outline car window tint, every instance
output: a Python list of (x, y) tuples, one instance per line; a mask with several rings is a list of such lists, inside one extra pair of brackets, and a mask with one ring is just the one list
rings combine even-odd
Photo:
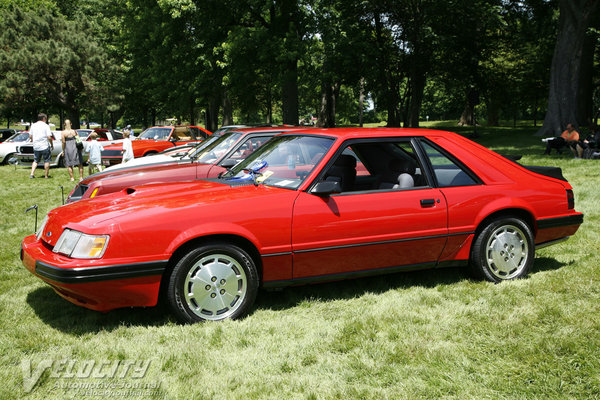
[(205, 139), (209, 136), (205, 132), (200, 129), (196, 127), (190, 127), (191, 132), (193, 137), (198, 140)]
[(257, 170), (257, 181), (266, 185), (292, 189), (297, 189), (323, 157), (332, 145), (333, 139), (321, 137), (284, 135), (275, 138), (267, 142), (243, 161), (231, 169), (223, 178), (235, 181), (243, 181), (251, 179), (248, 170), (263, 166)]
[(9, 141), (13, 142), (17, 142), (26, 141), (29, 139), (29, 134), (26, 132), (22, 132), (24, 133), (20, 133), (10, 138)]
[(171, 137), (172, 140), (181, 141), (188, 141), (193, 140), (193, 138), (191, 130), (187, 127), (178, 127), (174, 129), (174, 130)]
[(80, 137), (80, 138), (84, 139), (88, 137), (91, 132), (90, 130), (76, 130), (76, 131)]
[(448, 156), (426, 142), (421, 143), (431, 164), (439, 187), (465, 186), (476, 185), (478, 184), (465, 170)]
[(173, 128), (165, 127), (152, 127), (154, 128), (149, 128), (140, 135), (138, 139), (144, 139), (163, 140), (167, 140)]
[(96, 131), (96, 133), (99, 137), (101, 139), (108, 140), (108, 136), (107, 136), (106, 132), (102, 131)]
[(243, 160), (251, 154), (263, 144), (271, 138), (269, 137), (252, 137), (244, 142), (241, 146), (238, 147), (234, 153), (229, 156), (230, 159), (239, 160)]
[(242, 134), (238, 132), (232, 133), (222, 136), (204, 149), (197, 159), (198, 162), (210, 164), (215, 162), (219, 159), (238, 141)]
[(120, 132), (113, 130), (111, 131), (113, 139), (118, 140), (123, 139), (123, 134)]
[(348, 146), (339, 154), (326, 172), (322, 175), (321, 180), (339, 182), (342, 192), (381, 190), (409, 189), (427, 186), (426, 180), (422, 172), (423, 170), (409, 137), (405, 139), (381, 139), (381, 141), (367, 140), (354, 142)]

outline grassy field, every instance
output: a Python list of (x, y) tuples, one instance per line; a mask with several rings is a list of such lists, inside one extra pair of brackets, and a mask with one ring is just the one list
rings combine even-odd
[[(18, 256), (21, 239), (33, 231), (34, 215), (23, 211), (32, 204), (39, 205), (40, 221), (47, 211), (61, 204), (60, 184), (68, 194), (72, 186), (65, 169), (52, 169), (52, 179), (28, 179), (28, 170), (11, 166), (0, 166), (0, 228), (3, 236), (0, 242), (0, 399), (52, 399), (105, 397), (207, 399), (412, 399), (416, 398), (495, 399), (600, 398), (600, 244), (600, 160), (576, 160), (566, 156), (542, 156), (543, 146), (532, 128), (480, 128), (480, 143), (504, 154), (522, 154), (524, 164), (560, 166), (575, 190), (577, 210), (585, 213), (585, 225), (568, 241), (539, 251), (529, 278), (497, 285), (473, 280), (460, 268), (397, 274), (389, 276), (286, 289), (278, 292), (260, 292), (254, 310), (244, 320), (183, 326), (175, 322), (163, 307), (117, 310), (104, 315), (69, 304), (22, 267)], [(449, 129), (469, 134), (471, 129)], [(118, 373), (109, 374), (113, 365)]]

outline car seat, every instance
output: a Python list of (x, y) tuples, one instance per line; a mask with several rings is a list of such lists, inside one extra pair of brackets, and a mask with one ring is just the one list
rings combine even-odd
[(414, 175), (416, 170), (415, 163), (409, 159), (391, 159), (388, 164), (388, 170), (382, 177), (379, 186), (380, 189), (392, 189), (414, 187)]
[(340, 183), (341, 189), (342, 192), (351, 191), (354, 185), (356, 177), (356, 160), (352, 155), (341, 154), (339, 157), (326, 173), (324, 180), (329, 181), (336, 181)]

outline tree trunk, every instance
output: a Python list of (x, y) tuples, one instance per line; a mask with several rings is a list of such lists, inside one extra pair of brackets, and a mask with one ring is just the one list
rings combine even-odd
[(490, 126), (499, 126), (499, 109), (498, 102), (492, 99), (490, 99), (486, 102), (487, 114), (487, 125)]
[(272, 85), (268, 84), (266, 90), (266, 123), (271, 125), (273, 120), (272, 115), (272, 93), (271, 86)]
[[(581, 70), (579, 84), (580, 93), (578, 99), (579, 101), (577, 109), (577, 121), (580, 126), (590, 126), (592, 122), (594, 114), (593, 96), (594, 86), (594, 59), (597, 42), (597, 35), (586, 34), (583, 45), (582, 55)], [(596, 20), (590, 25), (600, 26)], [(600, 12), (596, 12), (595, 18), (600, 18)]]
[(190, 111), (190, 125), (196, 125), (195, 114), (195, 98), (194, 100), (193, 96), (190, 96), (190, 105), (189, 103), (190, 108), (189, 113)]
[(599, 4), (600, 0), (560, 0), (560, 13), (558, 34), (551, 67), (547, 110), (543, 125), (536, 135), (559, 135), (568, 123), (577, 123), (580, 91), (580, 80), (582, 57), (587, 28), (590, 22), (590, 18)]
[(473, 109), (469, 104), (466, 104), (458, 123), (458, 126), (466, 126), (471, 125), (474, 118), (474, 114)]
[(364, 97), (365, 99), (364, 92), (364, 86), (365, 82), (364, 77), (360, 79), (359, 102), (359, 126), (363, 128), (364, 108)]
[(411, 92), (411, 98), (409, 112), (409, 126), (415, 128), (419, 128), (419, 123), (420, 113), (426, 81), (425, 70), (415, 70), (412, 77), (411, 82), (412, 89)]
[(338, 83), (331, 84), (330, 82), (324, 82), (322, 92), (321, 111), (320, 109), (317, 125), (319, 127), (332, 128), (336, 126), (336, 103), (340, 88), (340, 84)]
[(298, 89), (297, 78), (298, 74), (297, 67), (297, 60), (294, 60), (287, 63), (287, 69), (283, 74), (282, 97), (282, 108), (283, 124), (297, 125), (299, 121), (298, 106)]
[(77, 107), (73, 107), (68, 110), (67, 114), (71, 122), (71, 125), (73, 129), (79, 129), (80, 127), (80, 111)]
[(223, 110), (222, 111), (223, 118), (222, 125), (232, 125), (233, 123), (233, 109), (231, 101), (227, 91), (223, 94), (222, 106)]
[(213, 132), (218, 129), (218, 123), (219, 101), (213, 97), (209, 102), (206, 112), (206, 127), (209, 131)]

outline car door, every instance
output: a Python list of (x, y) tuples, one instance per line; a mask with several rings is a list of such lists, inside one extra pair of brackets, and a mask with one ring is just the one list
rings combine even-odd
[[(418, 158), (409, 139), (398, 140), (408, 152), (395, 151), (398, 144), (387, 140), (381, 145), (370, 140), (362, 148), (360, 140), (344, 148), (344, 153), (357, 157), (356, 174), (352, 186), (359, 189), (326, 196), (316, 196), (308, 191), (300, 193), (294, 207), (292, 227), (293, 269), (293, 279), (329, 276), (333, 278), (390, 271), (396, 269), (412, 269), (434, 266), (442, 253), (447, 239), (447, 205), (441, 191), (415, 175), (416, 186), (408, 188), (395, 188), (382, 182), (393, 159), (400, 157), (412, 158), (417, 164)], [(424, 170), (420, 165), (416, 165), (412, 174), (419, 174)], [(326, 179), (326, 171), (315, 180)], [(336, 163), (326, 165), (325, 170)]]

